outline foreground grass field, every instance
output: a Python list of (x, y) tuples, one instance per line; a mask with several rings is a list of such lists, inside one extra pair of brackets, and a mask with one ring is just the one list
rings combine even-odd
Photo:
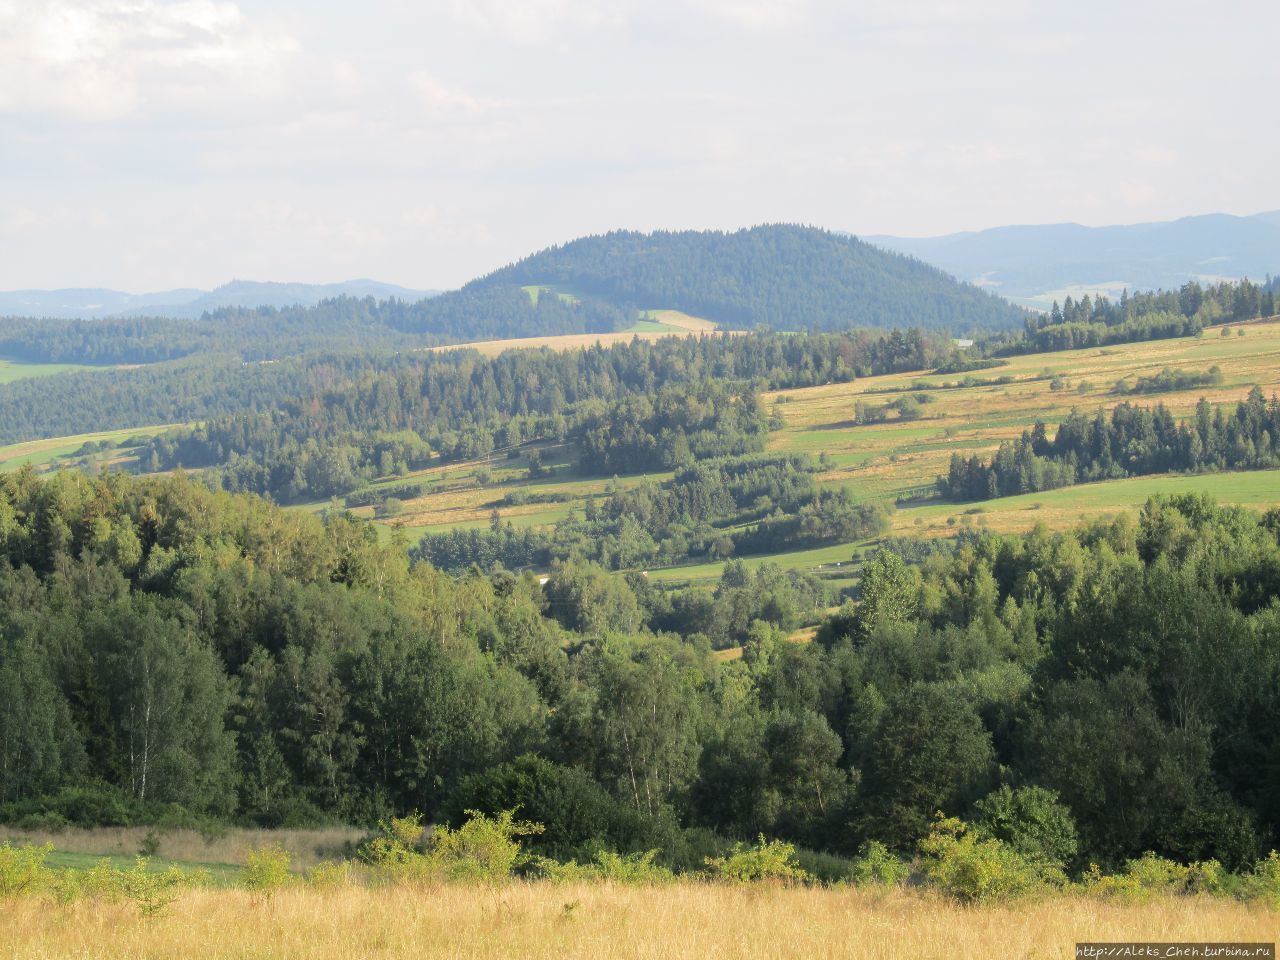
[(350, 887), (284, 890), (267, 899), (244, 890), (190, 889), (158, 916), (142, 919), (134, 905), (84, 900), (61, 906), (33, 899), (8, 902), (0, 912), (0, 938), (6, 956), (38, 958), (341, 958), (590, 958), (743, 958), (777, 960), (843, 957), (915, 960), (970, 958), (1069, 958), (1076, 942), (1146, 939), (1165, 941), (1275, 941), (1280, 917), (1262, 906), (1196, 898), (1161, 898), (1145, 904), (1124, 905), (1070, 896), (1007, 906), (964, 907), (928, 894), (836, 888), (743, 888), (690, 883), (653, 887), (517, 883), (499, 887), (447, 886), (383, 889)]

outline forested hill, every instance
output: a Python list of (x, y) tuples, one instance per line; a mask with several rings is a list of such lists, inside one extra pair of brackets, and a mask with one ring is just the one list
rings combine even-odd
[[(676, 309), (732, 327), (791, 330), (867, 328), (925, 329), (956, 334), (1021, 329), (1028, 313), (917, 261), (818, 229), (781, 225), (731, 232), (614, 233), (581, 239), (541, 252), (445, 294), (414, 302), (342, 296), (305, 307), (223, 307), (196, 320), (135, 317), (96, 321), (0, 317), (0, 357), (35, 363), (137, 364), (208, 354), (234, 354), (246, 361), (274, 360), (314, 350), (390, 349), (484, 340), (622, 331), (631, 327), (644, 309)], [(554, 289), (545, 297), (535, 287)]]
[(1020, 326), (1026, 313), (1006, 302), (920, 262), (825, 230), (793, 225), (766, 225), (734, 232), (696, 231), (643, 233), (622, 231), (583, 238), (539, 253), (468, 284), (463, 293), (495, 288), (540, 285), (625, 307), (678, 309), (728, 326), (749, 327), (761, 324), (777, 329), (868, 327), (917, 327), (963, 331)]

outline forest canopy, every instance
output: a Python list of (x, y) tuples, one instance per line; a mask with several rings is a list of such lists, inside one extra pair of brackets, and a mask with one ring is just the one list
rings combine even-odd
[(866, 564), (861, 599), (825, 621), (813, 643), (785, 642), (797, 608), (822, 601), (802, 576), (729, 562), (700, 622), (736, 625), (744, 656), (725, 662), (711, 656), (708, 635), (682, 631), (669, 603), (641, 581), (610, 576), (588, 562), (556, 564), (547, 584), (502, 572), (446, 576), (342, 514), (320, 520), (184, 480), (62, 474), (45, 480), (23, 471), (0, 480), (0, 818), (29, 824), (150, 822), (160, 817), (210, 817), (263, 824), (360, 823), (416, 809), (448, 821), (464, 811), (513, 809), (549, 826), (544, 847), (566, 857), (596, 849), (657, 850), (666, 864), (695, 864), (713, 838), (782, 837), (815, 849), (852, 853), (871, 840), (908, 851), (928, 832), (936, 811), (1020, 830), (1017, 811), (1030, 803), (1077, 840), (1052, 847), (1061, 866), (1115, 865), (1149, 850), (1183, 861), (1214, 859), (1235, 868), (1277, 845), (1280, 651), (1280, 516), (1218, 506), (1203, 496), (1151, 500), (1141, 512), (1064, 533), (1004, 537), (982, 531), (924, 549), (902, 541)]

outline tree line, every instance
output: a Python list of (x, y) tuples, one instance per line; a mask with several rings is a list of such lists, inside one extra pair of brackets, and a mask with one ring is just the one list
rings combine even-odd
[(1118, 301), (1086, 295), (1077, 300), (1068, 295), (1061, 305), (1055, 300), (1049, 313), (1027, 317), (1022, 332), (1014, 338), (994, 338), (990, 345), (997, 356), (1058, 351), (1195, 335), (1211, 324), (1274, 316), (1277, 311), (1274, 283), (1256, 284), (1246, 279), (1204, 285), (1190, 280), (1177, 291), (1124, 292)]
[(1274, 397), (1268, 402), (1259, 386), (1233, 408), (1213, 405), (1201, 398), (1192, 417), (1180, 424), (1163, 404), (1145, 408), (1125, 401), (1113, 408), (1109, 417), (1101, 409), (1092, 417), (1073, 409), (1050, 441), (1044, 423), (1038, 423), (1013, 442), (1004, 442), (990, 460), (953, 454), (946, 477), (938, 477), (937, 486), (943, 497), (960, 500), (978, 500), (1051, 489), (1077, 483), (1176, 471), (1261, 469), (1280, 465), (1280, 400)]

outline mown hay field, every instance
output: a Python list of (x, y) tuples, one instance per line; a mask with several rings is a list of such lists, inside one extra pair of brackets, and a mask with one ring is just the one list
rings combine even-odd
[(1280, 915), (1260, 905), (1195, 898), (1163, 898), (1140, 904), (1122, 904), (1069, 895), (1008, 905), (965, 907), (931, 894), (846, 888), (738, 887), (689, 882), (663, 886), (565, 885), (539, 882), (487, 887), (465, 886), (309, 889), (292, 887), (265, 898), (241, 889), (189, 889), (157, 916), (142, 918), (134, 904), (79, 900), (61, 906), (31, 897), (8, 902), (0, 912), (0, 938), (6, 956), (60, 960), (64, 958), (268, 958), (286, 960), (437, 958), (492, 960), (511, 958), (645, 958), (748, 958), (752, 960), (991, 958), (1069, 958), (1077, 941), (1275, 941), (1280, 930)]
[(673, 310), (645, 310), (641, 319), (628, 330), (605, 333), (588, 333), (494, 340), (445, 345), (426, 349), (434, 351), (473, 349), (485, 356), (491, 357), (513, 349), (530, 349), (544, 347), (554, 350), (582, 349), (594, 346), (608, 346), (619, 343), (630, 343), (633, 339), (654, 340), (667, 336), (693, 336), (716, 331), (716, 325), (712, 322)]

